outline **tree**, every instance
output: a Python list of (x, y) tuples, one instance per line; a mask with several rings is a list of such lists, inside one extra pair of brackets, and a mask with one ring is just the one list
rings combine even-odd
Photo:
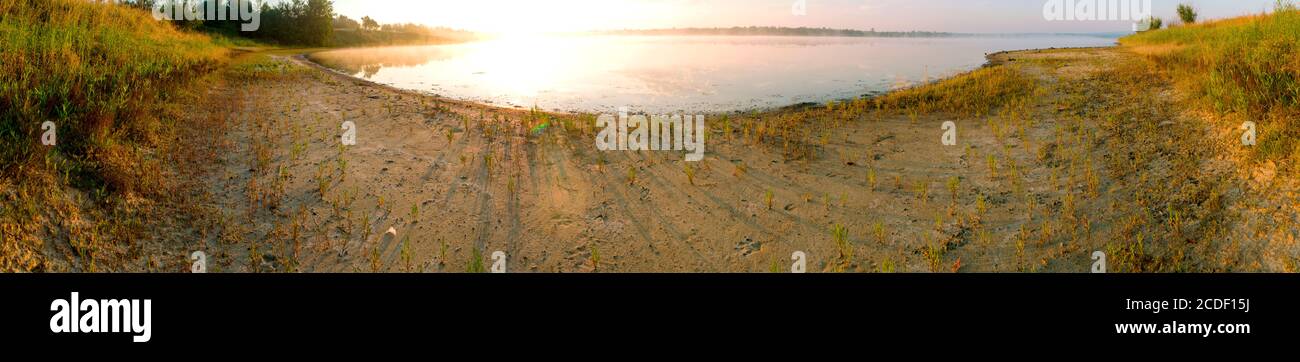
[(381, 27), (378, 22), (368, 16), (364, 16), (361, 20), (362, 20), (362, 28), (368, 30), (377, 30)]
[(338, 15), (334, 20), (333, 26), (337, 29), (356, 30), (360, 28), (360, 23), (346, 16), (342, 15)]
[(1163, 27), (1163, 19), (1153, 16), (1148, 19), (1144, 21), (1146, 26), (1146, 31), (1158, 30)]
[(302, 36), (302, 42), (307, 45), (324, 46), (329, 45), (330, 41), (333, 37), (333, 30), (332, 21), (334, 13), (331, 0), (309, 0), (305, 8), (300, 22), (304, 28)]
[(1197, 21), (1198, 13), (1197, 9), (1193, 5), (1186, 3), (1177, 5), (1177, 12), (1180, 18), (1184, 24), (1193, 24)]
[(316, 46), (328, 46), (333, 37), (334, 19), (332, 4), (329, 0), (292, 0), (278, 3), (274, 6), (269, 6), (267, 2), (263, 2), (262, 13), (262, 24), (255, 36), (285, 44), (290, 44)]

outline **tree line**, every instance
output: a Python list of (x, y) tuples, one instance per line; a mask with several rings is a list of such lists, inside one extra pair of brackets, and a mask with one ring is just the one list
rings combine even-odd
[[(378, 44), (409, 44), (454, 43), (476, 40), (478, 36), (472, 32), (442, 27), (430, 27), (418, 24), (382, 24), (368, 16), (355, 20), (343, 15), (334, 14), (332, 0), (283, 0), (272, 5), (267, 1), (259, 1), (260, 17), (259, 26), (256, 31), (248, 32), (241, 31), (241, 26), (248, 22), (231, 15), (230, 20), (174, 20), (179, 27), (219, 33), (231, 37), (244, 37), (284, 45), (319, 46), (344, 46)], [(158, 4), (194, 6), (205, 9), (209, 6), (224, 10), (229, 14), (237, 14), (238, 1), (232, 0), (126, 0), (128, 5), (151, 10)]]
[(337, 15), (333, 20), (334, 34), (333, 46), (374, 45), (425, 44), (460, 43), (479, 39), (479, 35), (473, 32), (443, 27), (431, 27), (419, 24), (408, 23), (400, 24), (382, 24), (367, 16), (363, 17), (359, 20), (355, 20), (343, 15)]
[[(230, 36), (251, 38), (285, 45), (330, 46), (333, 39), (334, 19), (333, 5), (331, 0), (287, 0), (278, 2), (273, 5), (268, 1), (258, 1), (260, 13), (259, 26), (255, 31), (246, 32), (241, 30), (241, 25), (248, 23), (233, 15), (226, 20), (171, 20), (178, 25), (185, 28), (215, 32)], [(152, 11), (157, 6), (162, 5), (195, 7), (199, 9), (212, 9), (229, 14), (238, 14), (239, 1), (225, 0), (127, 0), (124, 4)]]

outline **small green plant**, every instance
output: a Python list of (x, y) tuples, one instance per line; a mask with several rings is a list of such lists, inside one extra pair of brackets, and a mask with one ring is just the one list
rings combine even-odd
[(325, 168), (326, 163), (322, 162), (318, 167), (316, 175), (316, 179), (318, 188), (318, 192), (320, 196), (324, 199), (329, 186), (329, 180), (325, 174)]
[(688, 161), (684, 166), (684, 171), (688, 179), (689, 185), (695, 185), (694, 181), (696, 172), (695, 168)]
[(892, 259), (887, 257), (880, 265), (880, 273), (895, 273), (895, 264)]
[(733, 135), (733, 130), (732, 125), (729, 119), (725, 116), (723, 116), (723, 120), (724, 126), (723, 128), (724, 134), (729, 143), (732, 139)]
[(1063, 198), (1062, 205), (1062, 213), (1064, 217), (1070, 218), (1074, 218), (1075, 214), (1076, 206), (1075, 196), (1071, 193), (1067, 193)]
[(363, 215), (360, 217), (361, 221), (362, 231), (362, 235), (361, 239), (362, 243), (367, 242), (368, 238), (372, 231), (370, 223), (369, 217)]
[(447, 256), (449, 249), (449, 244), (444, 240), (440, 238), (439, 263), (444, 266), (448, 260)]
[(927, 203), (929, 198), (929, 183), (924, 180), (920, 180), (916, 182), (915, 190), (916, 196), (919, 201), (923, 204)]
[(401, 257), (403, 261), (405, 269), (408, 273), (412, 271), (412, 256), (410, 246), (410, 238), (407, 234), (403, 239), (401, 250)]
[(876, 169), (872, 168), (868, 170), (866, 178), (870, 190), (875, 190), (877, 183), (877, 178)]
[(1183, 230), (1185, 219), (1180, 211), (1170, 210), (1169, 215), (1168, 213), (1166, 223), (1170, 233), (1176, 238), (1183, 238)]
[(994, 155), (990, 154), (987, 157), (987, 162), (990, 174), (990, 179), (996, 179), (998, 175), (998, 163), (997, 159)]
[(591, 243), (591, 251), (590, 260), (594, 271), (599, 272), (600, 261), (601, 259), (598, 247), (595, 243)]
[(486, 271), (482, 254), (477, 248), (472, 248), (472, 255), (467, 267), (467, 273), (483, 273)]
[(368, 254), (368, 258), (370, 263), (371, 273), (377, 273), (381, 271), (383, 267), (381, 260), (380, 251), (378, 245), (370, 247), (370, 252), (366, 254)]
[(263, 260), (263, 254), (259, 250), (257, 242), (252, 242), (250, 246), (248, 254), (249, 260), (249, 267), (251, 272), (255, 273), (259, 272), (261, 264)]
[(1017, 270), (1024, 271), (1025, 256), (1025, 247), (1028, 236), (1028, 231), (1024, 225), (1022, 225), (1019, 230), (1016, 236), (1016, 254)]
[(411, 212), (410, 212), (412, 220), (413, 223), (418, 222), (419, 216), (419, 205), (418, 203), (416, 204), (412, 204), (411, 208)]
[(946, 253), (946, 249), (943, 245), (939, 245), (931, 242), (931, 239), (928, 233), (925, 234), (925, 248), (923, 253), (931, 272), (939, 272), (943, 271), (944, 257)]
[(1101, 184), (1100, 177), (1090, 167), (1085, 171), (1086, 191), (1088, 196), (1092, 198), (1098, 197), (1100, 193)]
[(348, 160), (340, 156), (337, 161), (338, 166), (339, 170), (339, 181), (342, 182), (346, 177), (346, 172), (348, 164)]
[(946, 186), (951, 195), (952, 201), (955, 204), (958, 200), (960, 184), (960, 179), (956, 176), (952, 176), (946, 181)]
[(636, 183), (637, 173), (637, 169), (634, 167), (629, 167), (627, 173), (627, 178), (626, 176), (627, 184), (632, 185)]
[(847, 230), (843, 225), (835, 224), (831, 230), (833, 240), (838, 250), (841, 261), (841, 268), (846, 264), (851, 264), (854, 257), (854, 251), (852, 246), (848, 240), (848, 234)]
[(882, 221), (878, 221), (874, 223), (872, 229), (873, 233), (878, 243), (885, 244), (886, 240), (886, 235), (884, 223)]
[(773, 203), (774, 195), (773, 193), (770, 189), (765, 192), (765, 199), (767, 207), (769, 211), (773, 209)]

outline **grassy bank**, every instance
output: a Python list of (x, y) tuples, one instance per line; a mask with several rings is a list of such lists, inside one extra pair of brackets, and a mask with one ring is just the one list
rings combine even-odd
[(1300, 154), (1300, 123), (1295, 121), (1300, 111), (1300, 59), (1295, 55), (1300, 49), (1300, 12), (1290, 2), (1280, 2), (1273, 13), (1229, 19), (1143, 33), (1121, 39), (1122, 44), (1146, 56), (1172, 75), (1180, 89), (1189, 93), (1204, 110), (1211, 111), (1221, 118), (1225, 127), (1235, 127), (1249, 120), (1258, 124), (1258, 146), (1253, 153), (1257, 160), (1295, 160)]
[[(1, 209), (0, 220), (0, 271), (51, 270), (41, 253), (51, 251), (48, 242), (67, 239), (74, 270), (93, 270), (96, 245), (129, 244), (129, 238), (138, 225), (121, 225), (143, 217), (124, 214), (132, 203), (164, 196), (166, 157), (161, 151), (175, 148), (178, 115), (184, 112), (176, 103), (196, 80), (223, 66), (228, 50), (203, 35), (178, 30), (168, 23), (156, 21), (146, 10), (71, 0), (15, 0), (0, 3), (0, 96), (0, 172)], [(44, 122), (54, 123), (54, 145), (43, 144)]]

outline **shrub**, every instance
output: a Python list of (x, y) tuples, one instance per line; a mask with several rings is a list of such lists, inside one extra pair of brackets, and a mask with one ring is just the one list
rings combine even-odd
[(1185, 3), (1177, 5), (1177, 12), (1179, 16), (1181, 21), (1185, 24), (1194, 24), (1197, 20), (1198, 15), (1198, 11), (1190, 4)]
[(1159, 30), (1163, 28), (1163, 19), (1161, 18), (1153, 16), (1147, 20), (1148, 27), (1146, 28), (1149, 30)]

